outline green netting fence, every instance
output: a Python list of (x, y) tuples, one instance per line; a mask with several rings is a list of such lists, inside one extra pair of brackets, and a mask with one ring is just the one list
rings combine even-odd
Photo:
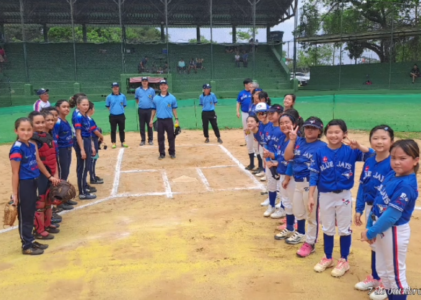
[[(326, 123), (333, 118), (340, 118), (345, 120), (349, 129), (358, 130), (368, 130), (377, 125), (386, 123), (396, 131), (403, 132), (421, 132), (421, 95), (333, 95), (302, 97), (297, 98), (296, 108), (304, 119), (310, 116), (318, 116)], [(32, 106), (15, 106), (0, 109), (0, 118), (1, 122), (0, 143), (9, 143), (15, 140), (14, 127), (14, 122), (17, 118), (28, 115), (32, 110)], [(198, 99), (191, 99), (178, 101), (178, 111), (180, 124), (183, 129), (202, 129), (201, 110)], [(241, 128), (241, 120), (236, 117), (236, 99), (220, 99), (216, 109), (219, 127), (223, 129), (230, 129)], [(136, 101), (130, 100), (126, 109), (126, 131), (139, 131)], [(94, 117), (98, 125), (107, 134), (110, 130), (108, 119), (109, 114), (103, 102), (95, 102), (96, 111)], [(283, 99), (275, 98), (271, 102), (282, 104)]]

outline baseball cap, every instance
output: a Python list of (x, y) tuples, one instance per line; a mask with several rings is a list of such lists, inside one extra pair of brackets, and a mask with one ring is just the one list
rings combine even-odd
[(283, 113), (283, 108), (282, 106), (278, 104), (275, 104), (271, 106), (268, 110), (268, 112), (274, 112)]
[(320, 130), (323, 130), (323, 123), (316, 119), (309, 119), (305, 121), (303, 127), (314, 127)]
[(142, 81), (148, 81), (148, 77), (142, 77)]
[(119, 87), (119, 83), (117, 82), (113, 82), (112, 85), (112, 87)]
[(268, 105), (265, 103), (258, 103), (255, 108), (255, 111), (256, 113), (267, 112), (268, 109)]
[(243, 84), (247, 84), (252, 82), (254, 81), (250, 78), (246, 78), (245, 80), (244, 78)]
[(166, 80), (164, 79), (165, 80), (161, 80), (159, 84), (161, 85), (164, 84), (168, 84)]
[(41, 95), (49, 92), (49, 89), (48, 89), (41, 88), (37, 90), (36, 93), (37, 95)]
[(202, 88), (205, 89), (211, 89), (211, 85), (209, 84), (204, 84)]

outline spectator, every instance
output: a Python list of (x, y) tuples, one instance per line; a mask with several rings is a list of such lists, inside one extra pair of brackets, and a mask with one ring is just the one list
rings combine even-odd
[(196, 64), (196, 60), (193, 58), (192, 58), (189, 64), (189, 69), (188, 67), (187, 73), (189, 74), (192, 69), (196, 72), (194, 73), (197, 73)]
[(240, 56), (238, 52), (236, 52), (235, 57), (235, 65), (238, 67), (240, 67)]
[(6, 61), (6, 54), (4, 49), (0, 46), (0, 73), (2, 72), (3, 66), (3, 65)]
[(139, 73), (145, 72), (146, 70), (146, 65), (148, 61), (148, 57), (146, 55), (142, 60), (139, 65), (138, 72), (139, 70)]
[(203, 65), (204, 59), (202, 58), (200, 59), (196, 59), (196, 68), (199, 69), (203, 70), (205, 69)]
[(410, 76), (412, 77), (412, 81), (413, 85), (415, 83), (415, 79), (419, 77), (421, 77), (421, 74), (419, 69), (417, 65), (418, 64), (414, 64), (414, 65), (410, 72)]
[(178, 63), (177, 69), (179, 73), (184, 72), (185, 74), (186, 69), (186, 65), (184, 60), (183, 59), (182, 57), (181, 59)]
[(36, 91), (36, 93), (39, 97), (39, 100), (36, 101), (33, 106), (33, 110), (39, 112), (44, 108), (49, 107), (51, 106), (49, 100), (49, 89), (40, 88), (40, 89)]
[(248, 52), (245, 51), (242, 57), (243, 65), (246, 69), (248, 65)]
[(165, 62), (163, 69), (163, 73), (168, 73), (169, 71), (169, 67), (168, 62)]

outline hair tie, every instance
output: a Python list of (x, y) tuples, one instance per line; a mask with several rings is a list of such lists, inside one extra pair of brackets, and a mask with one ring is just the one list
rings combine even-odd
[(384, 130), (387, 131), (388, 131), (389, 127), (385, 127)]

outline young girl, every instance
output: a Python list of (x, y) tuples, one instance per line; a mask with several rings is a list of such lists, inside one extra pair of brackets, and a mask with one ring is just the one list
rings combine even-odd
[(273, 104), (268, 111), (268, 118), (272, 126), (267, 126), (265, 135), (267, 140), (264, 147), (263, 151), (263, 155), (266, 160), (266, 175), (268, 183), (269, 201), (269, 205), (267, 209), (264, 213), (264, 217), (268, 217), (275, 213), (276, 209), (277, 188), (279, 177), (276, 171), (277, 162), (271, 161), (277, 159), (278, 151), (285, 139), (285, 135), (284, 134), (279, 126), (281, 117), (283, 111), (283, 107), (277, 104)]
[[(43, 164), (48, 171), (54, 178), (58, 179), (56, 155), (54, 141), (51, 135), (47, 131), (53, 128), (54, 124), (54, 119), (52, 114), (48, 111), (44, 111), (44, 114), (35, 111), (29, 114), (29, 119), (31, 120), (34, 132), (31, 140), (36, 144), (39, 156)], [(36, 205), (37, 210), (35, 214), (35, 228), (34, 235), (36, 239), (42, 239), (47, 240), (52, 239), (55, 237), (49, 233), (57, 234), (59, 231), (56, 226), (51, 224), (52, 211), (51, 206), (47, 202), (47, 192), (50, 186), (50, 181), (45, 175), (41, 174), (38, 179), (38, 198)]]
[[(285, 161), (293, 159), (292, 164), (292, 168), (295, 187), (292, 204), (294, 214), (290, 217), (287, 213), (287, 228), (279, 235), (292, 236), (286, 242), (293, 245), (296, 242), (305, 241), (302, 247), (298, 250), (297, 255), (301, 257), (306, 257), (313, 253), (318, 238), (319, 220), (319, 211), (317, 203), (315, 208), (310, 215), (307, 210), (310, 175), (310, 165), (316, 151), (327, 144), (324, 142), (320, 141), (323, 131), (323, 122), (318, 117), (309, 117), (303, 125), (305, 137), (297, 137), (299, 127), (291, 128), (289, 135), (290, 141), (285, 151)], [(294, 215), (297, 220), (298, 227), (296, 232), (292, 234), (294, 222)], [(307, 231), (304, 227), (307, 219)]]
[(59, 113), (57, 121), (54, 127), (54, 135), (57, 136), (58, 152), (58, 167), (59, 175), (60, 179), (67, 181), (69, 176), (72, 154), (73, 139), (71, 126), (66, 119), (70, 112), (70, 108), (68, 100), (58, 100), (56, 103), (56, 107)]
[(77, 104), (78, 112), (74, 116), (72, 120), (75, 132), (76, 139), (76, 143), (73, 144), (76, 152), (77, 162), (77, 177), (79, 193), (79, 199), (86, 200), (95, 199), (97, 195), (89, 193), (92, 191), (87, 184), (87, 174), (91, 167), (92, 159), (91, 160), (92, 146), (90, 123), (89, 117), (87, 116), (87, 112), (89, 109), (89, 99), (85, 96), (81, 96), (77, 98)]
[(327, 145), (317, 150), (311, 165), (309, 200), (308, 207), (311, 214), (315, 208), (314, 192), (318, 189), (319, 195), (319, 204), (321, 221), (323, 225), (324, 239), (324, 250), (326, 257), (321, 260), (313, 269), (317, 272), (322, 272), (328, 268), (333, 267), (334, 263), (332, 258), (334, 242), (335, 229), (335, 222), (336, 220), (340, 238), (340, 244), (341, 258), (331, 274), (333, 277), (342, 277), (349, 269), (348, 258), (351, 245), (352, 203), (351, 189), (354, 184), (354, 173), (356, 161), (363, 161), (366, 155), (363, 153), (374, 152), (367, 147), (362, 146), (356, 141), (349, 141), (349, 145), (342, 143), (347, 137), (347, 127), (345, 121), (338, 119), (334, 119), (329, 122), (324, 130), (328, 143)]
[[(394, 131), (387, 125), (380, 125), (373, 128), (370, 132), (370, 139), (371, 147), (375, 150), (376, 155), (367, 159), (363, 167), (360, 178), (360, 183), (356, 203), (356, 209), (354, 217), (354, 223), (358, 226), (362, 225), (361, 217), (365, 210), (366, 216), (365, 214), (366, 225), (368, 222), (368, 217), (371, 211), (378, 188), (382, 183), (387, 174), (389, 174), (392, 169), (390, 162), (390, 148), (394, 140)], [(381, 284), (381, 280), (376, 270), (376, 257), (374, 248), (372, 245), (371, 258), (371, 265), (372, 273), (365, 280), (360, 282), (355, 285), (356, 289), (365, 291), (370, 289), (379, 287)], [(386, 295), (383, 299), (387, 299)]]
[(31, 122), (28, 118), (18, 118), (15, 123), (15, 132), (17, 135), (17, 140), (13, 145), (10, 151), (9, 157), (11, 162), (12, 174), (12, 200), (13, 204), (18, 206), (18, 210), (19, 232), (22, 244), (22, 253), (28, 255), (36, 255), (43, 254), (44, 250), (48, 248), (48, 245), (41, 244), (35, 241), (33, 234), (33, 227), (36, 208), (37, 197), (38, 179), (40, 175), (40, 171), (53, 183), (57, 182), (46, 169), (39, 158), (36, 146), (30, 140), (33, 134), (33, 130)]
[(104, 141), (103, 140), (103, 136), (92, 117), (94, 115), (95, 111), (94, 103), (89, 101), (89, 109), (87, 114), (89, 118), (90, 122), (90, 129), (92, 133), (93, 150), (94, 149), (96, 154), (92, 156), (92, 159), (91, 168), (89, 172), (90, 174), (90, 183), (93, 184), (102, 184), (104, 183), (102, 179), (101, 178), (96, 176), (96, 164), (99, 157), (98, 153), (99, 149), (99, 143)]
[(295, 104), (296, 98), (297, 97), (293, 94), (286, 94), (284, 97), (284, 103), (283, 101), (284, 106), (284, 110), (286, 111), (290, 109), (293, 109)]
[[(288, 224), (291, 220), (294, 227), (294, 222), (292, 210), (292, 199), (294, 188), (294, 182), (290, 182), (290, 177), (287, 173), (288, 166), (288, 162), (284, 156), (286, 147), (289, 143), (289, 132), (292, 127), (296, 126), (296, 122), (298, 118), (299, 114), (295, 110), (291, 110), (282, 115), (280, 119), (280, 128), (283, 134), (283, 138), (282, 142), (278, 145), (277, 154), (277, 161), (273, 164), (277, 165), (277, 173), (280, 174), (279, 184), (280, 198), (280, 202), (279, 206), (275, 212), (271, 216), (271, 218), (281, 218), (285, 216), (285, 215), (289, 215), (287, 222)], [(284, 236), (282, 233), (275, 235), (275, 239), (279, 240), (284, 239), (291, 236)]]
[[(392, 170), (386, 177), (378, 189), (368, 221), (367, 230), (361, 233), (362, 240), (374, 245), (376, 252), (376, 269), (380, 278), (381, 278), (389, 300), (403, 300), (408, 298), (404, 293), (409, 288), (406, 278), (406, 264), (405, 264), (410, 235), (410, 231), (409, 222), (413, 212), (418, 195), (418, 187), (416, 175), (419, 168), (419, 148), (417, 143), (413, 140), (401, 140), (394, 143), (390, 149)], [(370, 299), (377, 299), (375, 292), (370, 295)]]

